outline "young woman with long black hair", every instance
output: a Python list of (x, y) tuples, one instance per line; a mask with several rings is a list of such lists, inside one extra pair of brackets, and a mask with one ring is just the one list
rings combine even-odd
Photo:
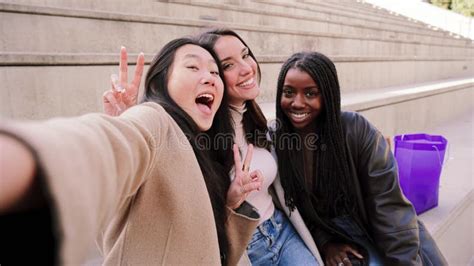
[[(0, 126), (0, 144), (2, 148), (0, 180), (0, 220), (16, 215), (15, 210), (24, 209), (31, 210), (32, 195), (39, 195), (45, 202), (39, 206), (50, 212), (54, 226), (48, 225), (56, 244), (47, 245), (30, 235), (21, 247), (25, 257), (8, 257), (18, 253), (2, 250), (0, 262), (5, 263), (12, 262), (16, 264), (34, 259), (30, 253), (40, 250), (52, 253), (48, 260), (34, 263), (77, 265), (83, 262), (95, 237), (104, 257), (104, 265), (197, 264), (216, 265), (235, 264), (239, 261), (260, 217), (248, 203), (242, 201), (236, 209), (226, 208), (226, 202), (235, 200), (227, 191), (227, 187), (244, 186), (249, 192), (259, 189), (262, 181), (258, 173), (252, 174), (246, 169), (242, 170), (239, 151), (234, 147), (235, 181), (226, 186), (221, 176), (228, 175), (220, 162), (216, 162), (214, 152), (220, 149), (230, 150), (232, 142), (226, 147), (199, 146), (199, 134), (204, 133), (213, 139), (218, 132), (231, 132), (222, 73), (218, 59), (214, 52), (190, 38), (181, 38), (168, 42), (154, 59), (147, 74), (144, 102), (115, 117), (99, 114), (90, 114), (76, 118), (60, 119), (27, 123), (7, 121)], [(21, 223), (11, 223), (12, 227), (2, 227), (2, 241), (8, 241), (7, 232), (11, 234), (12, 240), (18, 238), (24, 228), (14, 227)], [(22, 215), (18, 219), (24, 220), (26, 216)]]
[[(280, 127), (275, 129), (276, 152), (278, 159), (280, 178), (285, 191), (286, 204), (292, 209), (298, 208), (324, 258), (327, 265), (445, 265), (446, 262), (424, 225), (418, 220), (413, 207), (403, 196), (398, 181), (398, 172), (396, 162), (382, 134), (361, 115), (351, 112), (341, 112), (340, 90), (336, 69), (332, 61), (322, 54), (314, 52), (301, 52), (293, 55), (283, 64), (278, 78), (277, 89), (276, 114)], [(295, 139), (303, 145), (294, 145), (287, 138), (291, 135), (300, 136)]]

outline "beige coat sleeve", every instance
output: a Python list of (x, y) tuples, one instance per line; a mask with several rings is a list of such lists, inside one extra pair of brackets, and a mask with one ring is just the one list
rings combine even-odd
[(165, 141), (168, 134), (176, 134), (177, 127), (171, 126), (171, 118), (162, 107), (154, 103), (147, 103), (129, 109), (119, 117), (112, 117), (101, 114), (90, 114), (76, 118), (56, 119), (40, 122), (2, 122), (0, 129), (21, 138), (33, 148), (44, 171), (47, 186), (52, 199), (60, 235), (61, 247), (60, 254), (62, 259), (61, 264), (72, 265), (83, 261), (96, 234), (106, 225), (118, 208), (124, 205), (146, 179), (160, 154), (160, 147)]
[(229, 250), (227, 260), (227, 265), (231, 266), (236, 265), (251, 265), (250, 261), (246, 253), (246, 249), (258, 225), (260, 218), (260, 216), (257, 211), (252, 205), (245, 201), (237, 210), (227, 209), (228, 218), (226, 224), (226, 232), (229, 242)]

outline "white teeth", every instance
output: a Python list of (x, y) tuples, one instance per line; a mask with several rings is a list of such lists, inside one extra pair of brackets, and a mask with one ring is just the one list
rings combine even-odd
[(214, 98), (215, 97), (211, 94), (209, 94), (205, 93), (207, 94), (202, 94), (197, 97), (197, 98), (201, 98), (204, 97), (208, 99), (208, 101), (212, 101)]
[(254, 82), (254, 79), (252, 78), (248, 80), (243, 83), (242, 83), (237, 86), (241, 87), (244, 87), (250, 85)]
[(309, 115), (309, 113), (297, 113), (291, 112), (291, 115), (296, 118), (303, 118)]

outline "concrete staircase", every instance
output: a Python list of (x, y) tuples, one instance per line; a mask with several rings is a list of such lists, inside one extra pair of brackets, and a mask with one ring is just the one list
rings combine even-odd
[[(169, 0), (165, 1), (139, 0), (120, 1), (112, 0), (95, 1), (91, 0), (0, 0), (0, 115), (13, 118), (38, 119), (61, 115), (68, 116), (101, 110), (101, 95), (109, 86), (109, 75), (117, 71), (120, 45), (126, 46), (130, 54), (130, 64), (134, 63), (135, 55), (143, 51), (148, 62), (163, 45), (173, 38), (197, 33), (208, 27), (230, 27), (242, 35), (258, 58), (262, 68), (262, 92), (259, 98), (262, 108), (269, 118), (274, 117), (276, 79), (282, 62), (294, 52), (305, 50), (319, 51), (329, 56), (336, 64), (343, 94), (343, 109), (359, 111), (387, 135), (431, 130), (473, 111), (474, 65), (474, 45), (472, 40), (452, 36), (447, 32), (436, 30), (427, 25), (360, 2), (346, 0), (334, 1), (291, 0), (224, 0), (220, 1), (202, 0)], [(462, 224), (470, 213), (472, 222), (472, 185), (468, 193), (453, 206), (468, 202), (462, 213), (457, 214)], [(440, 228), (458, 229), (446, 221), (444, 226), (435, 226), (430, 228), (442, 243), (441, 247), (450, 247), (452, 241), (436, 232)], [(460, 254), (445, 248), (448, 258), (459, 257), (465, 266), (474, 252)], [(463, 234), (464, 238), (472, 242), (472, 234)]]

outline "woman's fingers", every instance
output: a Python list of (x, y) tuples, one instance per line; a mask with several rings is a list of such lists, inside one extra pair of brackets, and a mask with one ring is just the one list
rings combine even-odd
[(355, 249), (349, 246), (346, 248), (346, 252), (350, 252), (351, 253), (359, 259), (363, 259), (364, 257)]
[(133, 82), (130, 86), (127, 84), (128, 74), (128, 57), (126, 48), (122, 46), (120, 52), (119, 71), (119, 75), (115, 74), (111, 74), (111, 90), (107, 91), (103, 94), (103, 104), (105, 112), (110, 115), (119, 115), (128, 108), (136, 104), (136, 100), (138, 95), (138, 91), (140, 84), (144, 66), (144, 56), (141, 52), (137, 60), (137, 65)]
[(239, 150), (237, 144), (234, 144), (233, 147), (234, 160), (235, 170), (236, 176), (240, 175), (241, 169), (242, 169), (242, 165)]
[(263, 180), (263, 172), (262, 174), (261, 170), (255, 170), (251, 172), (250, 175), (250, 176), (252, 180), (257, 179), (261, 180), (262, 182)]
[(244, 162), (242, 168), (243, 166), (242, 171), (247, 172), (248, 172), (250, 168), (250, 164), (253, 156), (253, 145), (251, 144), (249, 144), (248, 147)]
[(140, 85), (143, 72), (145, 59), (144, 58), (144, 54), (141, 52), (138, 57), (137, 60), (136, 66), (134, 80), (133, 78), (132, 85), (133, 89), (137, 89), (136, 90), (137, 93), (140, 86)]
[(345, 257), (341, 259), (341, 262), (346, 266), (352, 266), (352, 263), (348, 257)]
[(247, 194), (254, 191), (259, 191), (261, 189), (262, 183), (259, 181), (252, 181), (242, 186), (243, 190), (242, 192), (246, 194)]
[(261, 188), (263, 184), (263, 175), (261, 171), (259, 170), (255, 170), (249, 174), (250, 178), (250, 180), (244, 184), (242, 185), (242, 189), (243, 193), (247, 193), (245, 194), (255, 191), (260, 191)]
[(119, 77), (115, 74), (111, 74), (111, 79), (112, 89), (113, 91), (121, 93), (124, 92), (124, 88), (119, 82)]
[(128, 82), (128, 57), (126, 49), (123, 45), (121, 48), (120, 54), (119, 71), (119, 81), (123, 88), (126, 88), (126, 86)]
[(349, 258), (343, 253), (338, 256), (331, 258), (328, 260), (326, 262), (327, 265), (340, 266), (344, 265), (345, 266), (352, 266), (352, 264)]
[(326, 255), (326, 264), (328, 265), (349, 266), (353, 264), (349, 258), (349, 254), (354, 254), (358, 259), (363, 259), (363, 256), (353, 247), (347, 244), (341, 243), (336, 243), (328, 242), (324, 247)]
[(257, 182), (259, 182), (260, 186), (257, 189), (259, 192), (264, 180), (264, 178), (262, 172), (260, 170), (256, 170), (251, 173), (250, 172), (250, 177), (252, 181)]
[[(114, 113), (118, 113), (119, 115), (122, 111), (123, 113), (123, 109), (118, 102), (114, 95), (114, 92), (110, 90), (109, 90), (105, 92), (104, 92), (103, 96), (104, 108), (107, 114), (112, 115), (114, 115)], [(112, 110), (107, 110), (108, 106), (109, 105), (116, 109), (115, 112), (112, 112)]]

